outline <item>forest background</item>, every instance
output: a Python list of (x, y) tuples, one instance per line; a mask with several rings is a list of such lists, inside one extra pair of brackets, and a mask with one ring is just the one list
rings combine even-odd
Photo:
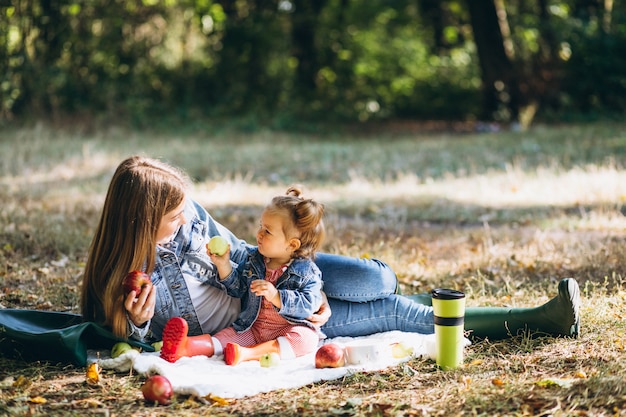
[(524, 128), (536, 118), (545, 121), (586, 121), (623, 115), (626, 103), (626, 3), (609, 0), (511, 0), (415, 0), (315, 0), (57, 0), (1, 0), (0, 5), (0, 120), (43, 118), (55, 120), (91, 120), (102, 124), (125, 123), (139, 127), (176, 122), (189, 126), (201, 120), (235, 120), (247, 130), (263, 126), (284, 129), (316, 126), (318, 122), (355, 122), (406, 119), (498, 122)]

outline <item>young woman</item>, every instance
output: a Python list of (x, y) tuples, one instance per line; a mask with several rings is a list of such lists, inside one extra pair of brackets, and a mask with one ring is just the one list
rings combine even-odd
[[(241, 310), (240, 300), (230, 296), (216, 285), (217, 269), (206, 252), (205, 245), (212, 236), (221, 235), (230, 242), (230, 259), (236, 266), (246, 261), (250, 246), (212, 218), (206, 210), (187, 196), (188, 178), (182, 171), (155, 159), (133, 156), (121, 162), (110, 183), (99, 224), (90, 248), (83, 280), (81, 306), (84, 319), (109, 327), (115, 335), (143, 341), (161, 340), (165, 323), (171, 318), (180, 317), (186, 321), (190, 335), (214, 334), (235, 322)], [(362, 259), (319, 253), (314, 261), (321, 271), (327, 298), (318, 312), (308, 319), (329, 337), (344, 336), (358, 336), (392, 330), (426, 333), (434, 333), (434, 315), (427, 298), (413, 298), (395, 294), (397, 283), (396, 276), (385, 263), (372, 259)], [(547, 303), (536, 308), (467, 308), (464, 327), (478, 337), (503, 338), (522, 330), (538, 331), (554, 335), (577, 336), (579, 331), (579, 292), (577, 282), (570, 278), (559, 282), (559, 294)], [(133, 292), (125, 296), (121, 284), (127, 273), (134, 270), (146, 271), (152, 277), (152, 285), (138, 295)]]

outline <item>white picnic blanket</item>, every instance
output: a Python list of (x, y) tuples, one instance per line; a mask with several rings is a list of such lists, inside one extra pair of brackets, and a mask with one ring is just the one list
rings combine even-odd
[[(289, 360), (283, 360), (276, 366), (265, 368), (260, 366), (258, 361), (243, 362), (235, 366), (229, 366), (224, 363), (222, 355), (211, 357), (200, 356), (180, 358), (176, 363), (170, 363), (160, 358), (159, 353), (142, 353), (132, 350), (114, 359), (100, 355), (99, 364), (103, 369), (113, 369), (124, 373), (132, 368), (137, 372), (145, 375), (160, 374), (169, 379), (175, 392), (181, 394), (190, 394), (203, 397), (209, 394), (225, 398), (241, 398), (275, 390), (297, 388), (317, 381), (338, 379), (352, 372), (381, 370), (408, 360), (412, 357), (396, 358), (389, 354), (376, 361), (358, 365), (348, 365), (338, 368), (315, 369), (315, 353)], [(357, 338), (343, 337), (323, 340), (321, 344), (333, 342), (340, 345), (361, 344), (369, 342), (388, 343), (402, 342), (413, 348), (413, 356), (423, 356), (435, 359), (435, 336), (394, 331)], [(470, 340), (465, 340), (466, 346)]]

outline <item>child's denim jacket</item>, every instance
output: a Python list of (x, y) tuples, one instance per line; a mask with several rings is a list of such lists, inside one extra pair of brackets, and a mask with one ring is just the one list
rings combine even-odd
[[(316, 330), (315, 326), (306, 319), (318, 310), (322, 302), (321, 292), (322, 288), (321, 272), (317, 266), (311, 259), (303, 258), (295, 258), (276, 282), (276, 287), (280, 295), (282, 306), (278, 313), (291, 323), (305, 325)], [(262, 296), (258, 296), (250, 291), (250, 284), (253, 280), (264, 279), (266, 270), (264, 258), (258, 251), (258, 247), (247, 247), (249, 255), (247, 260), (243, 262), (227, 277), (217, 283), (231, 296), (241, 298), (241, 313), (238, 318), (233, 324), (233, 328), (239, 332), (248, 330), (257, 318), (262, 304)]]

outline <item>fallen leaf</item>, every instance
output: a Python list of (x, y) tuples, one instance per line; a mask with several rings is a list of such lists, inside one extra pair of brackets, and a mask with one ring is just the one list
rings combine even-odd
[(25, 388), (29, 387), (32, 383), (32, 381), (28, 378), (22, 375), (21, 375), (12, 383), (13, 388)]
[(35, 397), (32, 397), (27, 401), (33, 404), (44, 404), (48, 401), (44, 398), (39, 396)]
[(491, 383), (496, 386), (502, 386), (506, 384), (504, 381), (498, 378), (493, 378), (495, 379), (492, 379)]
[(86, 377), (86, 382), (91, 385), (95, 385), (99, 383), (100, 377), (100, 369), (99, 365), (95, 362), (92, 363), (87, 366)]
[(212, 403), (217, 405), (220, 406), (226, 406), (230, 404), (231, 402), (227, 399), (211, 394), (210, 393), (207, 397)]

